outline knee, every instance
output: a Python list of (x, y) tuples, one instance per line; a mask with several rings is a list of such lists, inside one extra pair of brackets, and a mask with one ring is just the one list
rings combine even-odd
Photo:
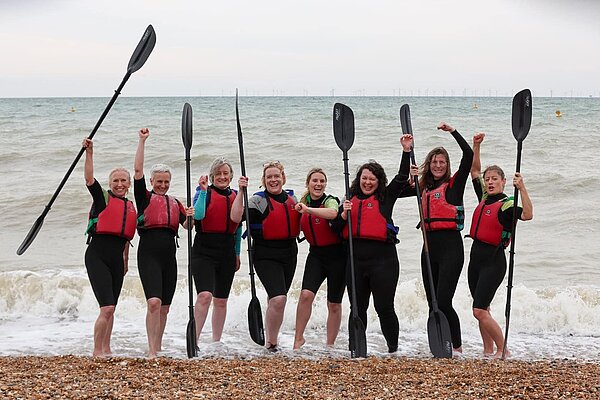
[(340, 303), (336, 303), (328, 302), (328, 311), (330, 315), (341, 315), (342, 310), (342, 306)]
[(481, 320), (485, 318), (489, 315), (489, 312), (487, 310), (478, 308), (473, 308), (473, 315), (477, 320)]
[(203, 291), (198, 294), (197, 299), (197, 305), (203, 307), (208, 307), (210, 304), (213, 297), (211, 293), (207, 291)]
[(113, 305), (109, 305), (111, 306), (104, 306), (100, 308), (100, 316), (103, 318), (109, 319), (113, 317), (114, 315), (115, 310), (115, 306)]
[(147, 300), (147, 304), (148, 310), (151, 313), (155, 313), (159, 311), (161, 307), (162, 301), (158, 298), (154, 297)]
[(275, 311), (282, 314), (285, 308), (286, 302), (287, 299), (286, 296), (278, 296), (271, 298), (269, 301), (269, 307), (270, 307)]
[(314, 299), (315, 295), (315, 294), (308, 290), (305, 289), (301, 291), (299, 302), (305, 305), (312, 303)]
[(226, 309), (227, 305), (227, 298), (214, 298), (213, 296), (213, 304), (214, 308), (221, 309)]

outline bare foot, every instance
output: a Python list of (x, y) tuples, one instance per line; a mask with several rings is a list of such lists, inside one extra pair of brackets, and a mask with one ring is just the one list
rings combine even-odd
[(492, 352), (483, 352), (483, 357), (486, 358), (490, 358), (494, 356), (494, 353)]
[(300, 339), (296, 339), (294, 342), (293, 349), (296, 350), (303, 346), (305, 344), (305, 340), (303, 337)]
[[(500, 349), (494, 354), (494, 358), (496, 359), (500, 359), (504, 357), (502, 357), (502, 350)], [(511, 355), (510, 351), (507, 349), (505, 353), (505, 357), (504, 358), (509, 358)]]

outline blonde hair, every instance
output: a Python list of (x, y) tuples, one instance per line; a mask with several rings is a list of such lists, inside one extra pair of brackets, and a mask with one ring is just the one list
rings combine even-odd
[(226, 165), (229, 167), (230, 171), (230, 177), (233, 178), (233, 169), (231, 164), (223, 157), (217, 157), (212, 163), (210, 167), (209, 174), (209, 178), (211, 183), (213, 183), (214, 179), (214, 177), (217, 172), (222, 166)]
[(321, 168), (316, 167), (309, 170), (309, 171), (306, 178), (305, 185), (307, 189), (302, 195), (300, 199), (300, 202), (305, 204), (308, 205), (309, 192), (308, 188), (310, 180), (313, 174), (318, 173), (322, 174), (325, 178), (325, 182), (327, 182), (327, 176), (323, 169)]
[(285, 185), (286, 181), (285, 171), (284, 170), (284, 166), (278, 161), (271, 161), (264, 164), (263, 165), (263, 170), (261, 180), (261, 185), (266, 188), (265, 180), (265, 176), (266, 170), (273, 167), (277, 168), (281, 172), (283, 180), (283, 185)]
[(114, 173), (119, 172), (125, 172), (127, 175), (129, 183), (131, 183), (131, 177), (130, 173), (126, 168), (122, 167), (117, 167), (110, 171), (109, 176), (109, 185), (112, 180)]

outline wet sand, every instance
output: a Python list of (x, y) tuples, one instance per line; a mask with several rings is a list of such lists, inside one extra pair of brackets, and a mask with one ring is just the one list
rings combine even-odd
[(0, 357), (0, 398), (103, 398), (120, 399), (143, 398), (246, 399), (428, 399), (489, 399), (508, 398), (533, 399), (600, 399), (600, 364), (569, 361), (513, 361), (461, 359), (449, 360), (390, 358), (370, 358), (361, 360), (339, 359), (325, 359), (313, 360), (276, 356), (247, 359), (198, 359), (194, 360), (163, 358), (154, 359), (114, 358), (103, 359), (73, 356), (52, 356)]

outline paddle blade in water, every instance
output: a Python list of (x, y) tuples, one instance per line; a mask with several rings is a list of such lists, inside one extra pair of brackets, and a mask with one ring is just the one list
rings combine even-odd
[(152, 25), (149, 25), (143, 35), (132, 55), (129, 62), (127, 71), (129, 73), (133, 73), (140, 69), (145, 63), (152, 52), (156, 42), (156, 35)]
[(427, 326), (429, 345), (431, 352), (435, 358), (452, 358), (452, 344), (449, 324), (446, 317), (440, 310), (430, 312)]
[(338, 147), (343, 151), (347, 151), (353, 146), (355, 132), (354, 131), (354, 118), (353, 111), (347, 106), (340, 103), (335, 103), (333, 111), (333, 127), (335, 140)]
[(259, 345), (263, 346), (265, 345), (265, 341), (263, 324), (261, 308), (258, 300), (255, 296), (251, 301), (248, 308), (248, 317), (249, 329), (250, 335), (253, 341)]
[(350, 327), (350, 334), (352, 338), (351, 343), (351, 358), (366, 358), (367, 354), (367, 350), (366, 329), (360, 317), (356, 316), (351, 318)]
[(189, 152), (192, 146), (192, 108), (189, 103), (185, 103), (183, 108), (182, 117), (182, 138), (184, 146), (187, 152)]
[(524, 140), (528, 134), (531, 126), (532, 110), (532, 97), (529, 89), (525, 89), (514, 95), (512, 106), (512, 129), (515, 139), (520, 142)]
[(195, 320), (191, 318), (188, 322), (186, 332), (186, 344), (187, 354), (188, 358), (197, 357), (197, 337), (196, 335)]
[(39, 232), (43, 224), (45, 216), (46, 216), (47, 212), (43, 212), (38, 218), (35, 222), (25, 238), (17, 250), (17, 255), (22, 255), (26, 251), (33, 241)]
[(403, 134), (413, 134), (411, 122), (410, 109), (408, 104), (405, 104), (401, 106), (400, 111), (400, 120)]

